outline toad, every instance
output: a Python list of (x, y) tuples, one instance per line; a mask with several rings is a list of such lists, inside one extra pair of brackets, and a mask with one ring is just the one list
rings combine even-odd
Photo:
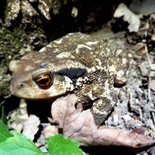
[(102, 125), (111, 113), (115, 104), (117, 101), (117, 94), (114, 89), (114, 85), (115, 81), (119, 81), (118, 77), (116, 73), (119, 73), (119, 69), (122, 64), (116, 59), (117, 55), (116, 51), (112, 51), (107, 40), (99, 39), (92, 35), (87, 35), (79, 33), (71, 33), (63, 37), (52, 42), (38, 52), (32, 52), (22, 57), (20, 61), (16, 64), (16, 70), (12, 82), (11, 88), (12, 94), (21, 98), (34, 100), (45, 99), (56, 99), (62, 96), (69, 94), (75, 94), (78, 98), (76, 106), (82, 106), (84, 110), (90, 108), (93, 115), (96, 125)]

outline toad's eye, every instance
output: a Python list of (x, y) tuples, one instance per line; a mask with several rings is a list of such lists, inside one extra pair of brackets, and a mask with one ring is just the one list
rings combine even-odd
[(48, 89), (53, 83), (53, 79), (51, 75), (46, 73), (42, 74), (41, 74), (34, 78), (34, 80), (39, 87), (43, 89)]

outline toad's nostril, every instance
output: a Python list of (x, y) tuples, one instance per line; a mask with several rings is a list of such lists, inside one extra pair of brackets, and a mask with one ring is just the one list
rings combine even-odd
[(23, 88), (24, 86), (24, 84), (23, 83), (19, 83), (19, 88)]

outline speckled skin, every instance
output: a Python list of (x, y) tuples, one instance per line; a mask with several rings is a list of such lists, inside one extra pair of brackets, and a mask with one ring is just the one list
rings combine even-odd
[[(97, 125), (103, 124), (108, 115), (110, 114), (117, 100), (115, 92), (113, 91), (114, 79), (116, 71), (116, 61), (114, 61), (114, 55), (110, 49), (107, 41), (101, 39), (100, 41), (93, 36), (86, 35), (79, 33), (73, 33), (65, 36), (52, 42), (37, 53), (33, 52), (25, 56), (17, 63), (15, 75), (14, 75), (11, 88), (13, 94), (21, 98), (30, 99), (42, 99), (57, 98), (68, 93), (75, 93), (79, 98), (78, 103), (82, 103), (84, 109), (90, 108), (94, 116), (95, 121)], [(52, 77), (52, 85), (47, 89), (42, 89), (39, 87), (34, 79), (41, 73), (49, 73)]]

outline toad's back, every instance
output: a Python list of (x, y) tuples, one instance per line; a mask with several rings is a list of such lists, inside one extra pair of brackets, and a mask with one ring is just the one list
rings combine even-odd
[[(37, 53), (33, 52), (25, 56), (18, 62), (16, 66), (16, 71), (12, 83), (12, 93), (17, 96), (22, 98), (31, 99), (46, 99), (63, 95), (69, 92), (75, 92), (78, 97), (79, 95), (79, 100), (84, 97), (84, 101), (89, 98), (91, 102), (95, 102), (93, 106), (98, 113), (99, 111), (99, 115), (107, 115), (107, 111), (112, 107), (114, 103), (114, 99), (111, 89), (113, 86), (116, 64), (113, 58), (113, 54), (108, 45), (108, 41), (96, 39), (94, 36), (85, 35), (80, 33), (73, 33), (65, 36), (52, 42), (42, 49)], [(108, 109), (106, 112), (103, 108)]]

